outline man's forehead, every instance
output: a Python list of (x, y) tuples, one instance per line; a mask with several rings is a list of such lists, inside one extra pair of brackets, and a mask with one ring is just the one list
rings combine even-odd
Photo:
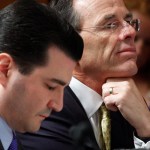
[(87, 9), (93, 6), (102, 7), (100, 6), (107, 7), (112, 7), (116, 5), (120, 6), (124, 5), (124, 4), (123, 0), (73, 0), (73, 4), (75, 8), (82, 7), (83, 8), (87, 8)]
[(123, 0), (74, 0), (74, 1), (73, 5), (76, 11), (81, 15), (86, 16), (84, 15), (89, 16), (93, 14), (91, 13), (96, 13), (100, 12), (99, 13), (99, 15), (103, 15), (104, 14), (100, 14), (101, 13), (108, 12), (108, 14), (111, 12), (112, 8), (116, 7), (114, 6), (126, 9), (125, 5), (124, 4)]
[[(102, 22), (106, 20), (106, 21), (112, 18), (129, 18), (129, 15), (131, 19), (132, 17), (133, 16), (129, 12), (125, 6), (123, 1), (121, 0), (75, 0), (74, 3), (75, 10), (79, 13), (82, 18), (83, 23), (88, 21), (89, 27), (90, 26), (95, 25), (99, 25), (101, 21)], [(90, 22), (88, 20), (90, 19)]]

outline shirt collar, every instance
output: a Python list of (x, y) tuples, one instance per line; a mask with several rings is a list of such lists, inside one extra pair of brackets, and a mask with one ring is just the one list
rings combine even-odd
[(6, 149), (7, 150), (11, 143), (13, 138), (12, 130), (4, 120), (0, 117), (0, 139), (5, 150)]
[(70, 87), (78, 98), (81, 103), (87, 114), (88, 118), (91, 118), (94, 113), (98, 110), (101, 105), (103, 101), (101, 96), (96, 92), (78, 80), (76, 78), (72, 77), (71, 81), (69, 87), (70, 85)]

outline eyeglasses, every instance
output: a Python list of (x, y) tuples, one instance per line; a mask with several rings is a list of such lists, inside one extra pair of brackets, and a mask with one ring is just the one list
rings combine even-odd
[(115, 31), (128, 25), (132, 26), (135, 30), (135, 31), (139, 31), (140, 29), (140, 20), (138, 19), (132, 19), (134, 20), (127, 21), (126, 20), (124, 24), (122, 24), (118, 21), (117, 21), (110, 23), (107, 24), (103, 26), (98, 26), (85, 28), (79, 29), (76, 30), (81, 31), (88, 31), (89, 33), (89, 29), (94, 29), (101, 30), (99, 29), (103, 30), (101, 29), (106, 30), (110, 30), (114, 32)]

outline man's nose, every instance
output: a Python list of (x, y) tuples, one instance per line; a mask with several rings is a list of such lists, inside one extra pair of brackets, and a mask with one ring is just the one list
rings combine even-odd
[(63, 101), (64, 89), (61, 89), (59, 90), (54, 94), (52, 99), (50, 99), (48, 105), (49, 109), (52, 109), (57, 112), (61, 111), (63, 107)]
[(120, 37), (121, 40), (128, 39), (129, 39), (129, 38), (133, 40), (133, 43), (136, 35), (136, 31), (135, 28), (126, 22), (124, 22), (124, 24), (122, 26), (121, 32), (119, 37)]

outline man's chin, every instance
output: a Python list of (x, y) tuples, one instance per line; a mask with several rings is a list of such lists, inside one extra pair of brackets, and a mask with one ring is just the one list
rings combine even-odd
[(133, 77), (138, 71), (137, 65), (135, 63), (128, 66), (123, 67), (128, 69), (121, 69), (119, 75), (118, 73), (118, 77)]
[(22, 133), (28, 132), (33, 133), (37, 132), (40, 128), (40, 126), (41, 124), (37, 125), (32, 126), (34, 125), (31, 126), (27, 126), (29, 127), (22, 129), (24, 130), (18, 131)]
[(36, 126), (38, 127), (31, 128), (33, 129), (27, 132), (29, 132), (33, 133), (38, 131), (40, 128), (40, 126)]

